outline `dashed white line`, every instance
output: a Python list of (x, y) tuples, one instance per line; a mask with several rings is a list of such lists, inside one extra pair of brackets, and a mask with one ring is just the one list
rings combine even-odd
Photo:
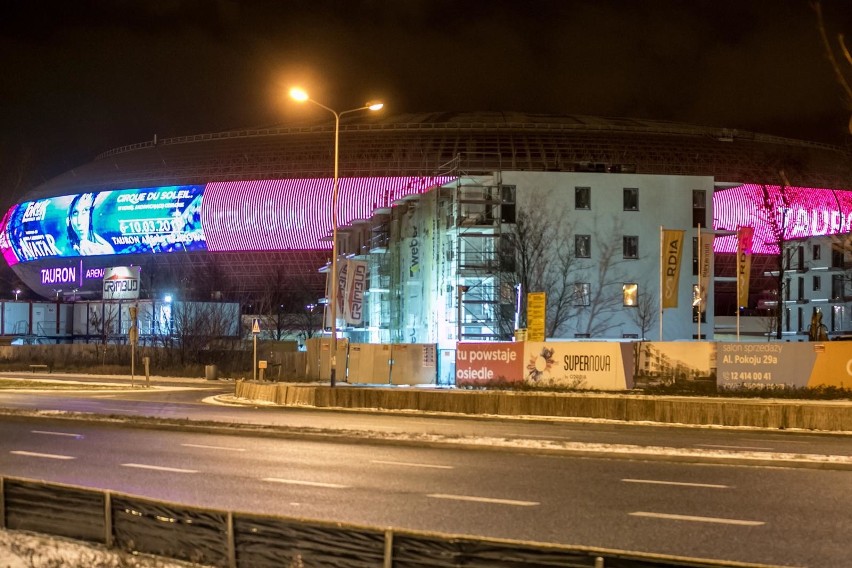
[(519, 506), (523, 506), (527, 507), (540, 505), (539, 502), (515, 500), (492, 498), (462, 495), (442, 494), (428, 494), (427, 497), (450, 500), (455, 500), (486, 503)]
[(683, 482), (637, 479), (636, 479), (625, 478), (620, 481), (630, 483), (654, 484), (676, 486), (703, 488), (726, 489), (730, 487), (726, 485)]
[(671, 520), (679, 520), (697, 522), (725, 524), (744, 526), (757, 526), (764, 525), (766, 522), (711, 517), (693, 516), (636, 511), (628, 514), (634, 516), (655, 518)]
[(84, 438), (81, 434), (61, 432), (47, 431), (36, 430), (32, 430), (31, 433), (35, 434), (46, 435), (60, 436), (67, 437), (72, 437), (78, 439)]
[(34, 452), (24, 451), (10, 451), (11, 454), (19, 455), (24, 456), (46, 458), (50, 459), (65, 460), (73, 460), (77, 458), (73, 456), (51, 454)]
[(180, 446), (207, 449), (242, 452), (247, 450), (244, 448), (227, 447), (207, 445), (195, 444), (185, 443)]
[(159, 471), (179, 473), (197, 473), (197, 470), (159, 466), (143, 464), (129, 463), (125, 463), (120, 466), (133, 468), (154, 470)]
[(261, 480), (265, 481), (293, 485), (298, 485), (327, 488), (348, 488), (351, 486), (332, 483), (328, 483), (308, 481), (277, 478), (264, 478)]
[(394, 465), (410, 467), (428, 468), (439, 469), (454, 469), (454, 466), (419, 463), (403, 462), (394, 461), (376, 460), (371, 460), (371, 463), (377, 464), (390, 465)]
[(716, 448), (723, 449), (751, 450), (760, 451), (772, 451), (775, 449), (771, 447), (755, 447), (749, 446), (727, 445), (696, 444), (696, 447)]

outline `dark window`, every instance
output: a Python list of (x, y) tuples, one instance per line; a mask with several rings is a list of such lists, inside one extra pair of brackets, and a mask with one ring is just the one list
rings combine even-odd
[(805, 300), (805, 296), (804, 292), (805, 290), (804, 277), (798, 277), (797, 280), (798, 292), (797, 299), (801, 301)]
[(831, 295), (832, 299), (842, 299), (844, 296), (844, 277), (841, 275), (832, 275), (832, 291)]
[(588, 258), (591, 256), (590, 251), (590, 235), (575, 235), (575, 257), (580, 258)]
[(628, 259), (638, 259), (638, 236), (623, 236), (623, 258)]
[(812, 258), (815, 260), (820, 260), (821, 258), (821, 246), (818, 244), (814, 244), (813, 247), (812, 254)]
[(813, 276), (813, 290), (818, 292), (821, 288), (821, 277), (819, 276)]
[(624, 211), (639, 211), (639, 188), (623, 188), (623, 195)]
[(706, 190), (693, 190), (693, 227), (701, 226), (702, 227), (706, 227)]
[(575, 209), (580, 209), (589, 210), (591, 207), (591, 187), (575, 187)]
[(698, 246), (698, 238), (693, 236), (692, 241), (692, 268), (693, 270), (692, 274), (696, 277), (699, 273), (699, 260), (698, 256), (699, 251)]

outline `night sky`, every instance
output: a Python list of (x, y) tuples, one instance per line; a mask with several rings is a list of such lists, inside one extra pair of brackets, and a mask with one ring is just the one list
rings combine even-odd
[[(487, 0), (275, 0), (238, 2), (234, 0), (7, 0), (0, 6), (0, 201), (5, 205), (33, 186), (117, 146), (151, 139), (302, 120), (327, 120), (331, 117), (316, 107), (296, 105), (285, 96), (288, 86), (298, 83), (325, 104), (342, 111), (381, 98), (389, 114), (428, 111), (504, 111), (647, 118), (745, 130), (841, 145), (848, 144), (850, 107), (824, 54), (810, 0)], [(852, 0), (822, 0), (823, 9), (833, 42), (839, 32), (852, 35)]]

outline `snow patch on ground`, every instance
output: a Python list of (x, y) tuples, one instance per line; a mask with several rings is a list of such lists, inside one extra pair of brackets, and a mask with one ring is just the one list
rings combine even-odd
[(98, 545), (17, 531), (0, 531), (0, 568), (181, 568), (198, 567), (202, 565), (108, 549)]

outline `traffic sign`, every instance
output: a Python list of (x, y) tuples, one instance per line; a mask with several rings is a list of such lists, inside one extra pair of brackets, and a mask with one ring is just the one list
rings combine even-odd
[(260, 325), (259, 318), (254, 318), (253, 320), (252, 329), (252, 333), (255, 334), (259, 334), (260, 332)]

